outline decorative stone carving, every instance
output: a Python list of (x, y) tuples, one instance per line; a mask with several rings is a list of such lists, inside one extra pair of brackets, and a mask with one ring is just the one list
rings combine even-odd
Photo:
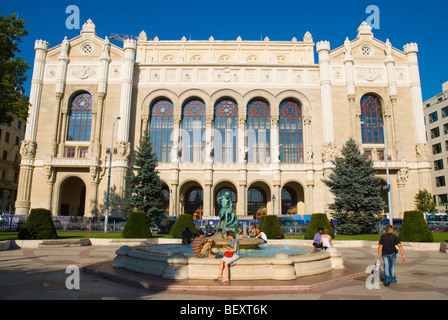
[(128, 160), (128, 158), (130, 154), (130, 142), (126, 141), (119, 141), (117, 144), (117, 151), (116, 158), (120, 160)]
[(35, 141), (27, 140), (23, 140), (21, 143), (20, 153), (22, 158), (30, 159), (35, 157), (37, 144)]
[(306, 162), (313, 162), (314, 154), (313, 150), (312, 149), (312, 145), (308, 145), (306, 151)]
[(400, 185), (405, 185), (407, 181), (409, 176), (409, 172), (408, 168), (404, 167), (400, 169), (397, 174), (397, 183)]
[(416, 152), (417, 160), (423, 162), (429, 161), (429, 147), (427, 143), (420, 143), (416, 144)]
[(72, 75), (79, 78), (83, 80), (88, 78), (91, 77), (96, 76), (96, 72), (95, 68), (91, 67), (84, 66), (80, 67), (74, 67), (72, 70)]
[(338, 151), (336, 146), (334, 143), (334, 142), (323, 143), (322, 156), (322, 161), (325, 162), (330, 162), (334, 160), (337, 156), (338, 155)]
[(239, 149), (240, 162), (246, 162), (247, 160), (247, 155), (249, 148), (243, 145), (241, 145)]
[(96, 183), (100, 182), (99, 181), (99, 166), (91, 166), (89, 167), (90, 173), (91, 182)]
[(350, 41), (348, 37), (346, 37), (344, 44), (345, 56), (345, 60), (351, 59), (352, 57), (351, 41)]
[(364, 68), (358, 71), (358, 77), (370, 82), (372, 82), (378, 79), (380, 79), (381, 75), (381, 71), (377, 69), (368, 68)]
[(106, 59), (104, 60), (110, 60), (110, 42), (107, 35), (103, 41), (102, 48), (102, 54), (100, 58), (100, 60)]
[(303, 41), (304, 42), (311, 43), (313, 42), (313, 38), (310, 32), (308, 31), (304, 34)]
[(147, 35), (145, 31), (143, 30), (142, 30), (139, 35), (138, 37), (138, 41), (147, 41), (148, 37), (147, 39)]

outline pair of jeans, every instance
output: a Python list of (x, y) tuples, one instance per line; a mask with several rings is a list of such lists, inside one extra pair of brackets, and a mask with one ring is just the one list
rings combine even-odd
[(397, 282), (395, 274), (395, 267), (396, 253), (391, 253), (393, 254), (386, 255), (382, 255), (382, 257), (384, 264), (384, 273), (385, 277), (384, 282), (395, 283)]

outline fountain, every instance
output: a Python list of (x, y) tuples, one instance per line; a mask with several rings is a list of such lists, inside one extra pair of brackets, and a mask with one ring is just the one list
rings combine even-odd
[[(263, 240), (246, 238), (239, 239), (241, 256), (230, 269), (232, 280), (293, 280), (300, 277), (322, 273), (337, 269), (343, 269), (344, 267), (340, 252), (333, 248), (322, 251), (315, 251), (310, 247), (284, 246), (266, 245)], [(113, 264), (113, 268), (122, 268), (139, 273), (159, 276), (166, 279), (212, 279), (216, 275), (221, 258), (197, 258), (193, 256), (191, 245), (187, 246), (178, 244), (178, 240), (173, 239), (172, 243), (166, 244), (143, 242), (138, 246), (134, 247), (124, 246), (117, 250)], [(236, 231), (238, 224), (236, 216), (232, 209), (232, 204), (230, 200), (230, 194), (226, 194), (221, 199), (220, 219), (217, 228), (217, 232), (214, 237), (215, 243), (215, 248), (219, 249), (224, 245), (229, 245), (230, 241), (224, 235), (229, 230)]]

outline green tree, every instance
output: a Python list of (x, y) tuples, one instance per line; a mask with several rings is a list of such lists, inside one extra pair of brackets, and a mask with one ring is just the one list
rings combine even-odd
[(156, 168), (158, 164), (157, 156), (153, 150), (150, 140), (149, 132), (146, 130), (141, 140), (133, 162), (133, 169), (134, 175), (126, 177), (126, 182), (128, 183), (130, 194), (126, 201), (126, 208), (129, 210), (135, 209), (146, 213), (150, 223), (154, 223), (163, 212), (163, 183)]
[(28, 115), (28, 108), (29, 106), (28, 97), (25, 96), (24, 83), (28, 77), (25, 73), (30, 67), (28, 63), (23, 60), (23, 56), (18, 47), (22, 37), (27, 35), (28, 31), (24, 29), (25, 21), (22, 19), (17, 19), (15, 14), (8, 16), (4, 16), (0, 14), (0, 124), (10, 124), (14, 117), (17, 116), (26, 119)]
[(436, 208), (436, 203), (435, 203), (431, 194), (427, 189), (423, 189), (425, 190), (419, 190), (419, 191), (415, 196), (414, 198), (417, 209), (423, 212), (431, 212), (429, 213), (435, 212)]
[(351, 137), (341, 149), (342, 156), (336, 158), (333, 162), (334, 166), (328, 180), (321, 180), (327, 185), (334, 196), (334, 203), (330, 204), (329, 208), (334, 211), (333, 218), (339, 220), (338, 231), (342, 234), (350, 234), (371, 233), (375, 226), (377, 219), (375, 215), (379, 214), (384, 208), (385, 204), (380, 195), (380, 178), (375, 177), (375, 173), (372, 160), (367, 160), (360, 150), (356, 142)]

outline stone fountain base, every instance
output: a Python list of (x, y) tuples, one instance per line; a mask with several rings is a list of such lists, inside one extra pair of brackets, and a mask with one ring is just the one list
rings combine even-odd
[[(235, 264), (230, 269), (232, 280), (264, 280), (268, 279), (277, 280), (293, 280), (305, 276), (323, 273), (336, 269), (344, 269), (344, 265), (341, 257), (342, 253), (333, 248), (324, 251), (295, 255), (288, 255), (284, 253), (279, 253), (272, 257), (244, 257), (237, 260)], [(116, 256), (113, 263), (113, 268), (120, 268), (144, 274), (159, 276), (165, 279), (213, 279), (218, 272), (219, 265), (221, 259), (188, 257), (180, 253), (175, 253), (170, 256), (139, 250), (139, 246), (135, 247), (123, 246), (116, 251)]]

